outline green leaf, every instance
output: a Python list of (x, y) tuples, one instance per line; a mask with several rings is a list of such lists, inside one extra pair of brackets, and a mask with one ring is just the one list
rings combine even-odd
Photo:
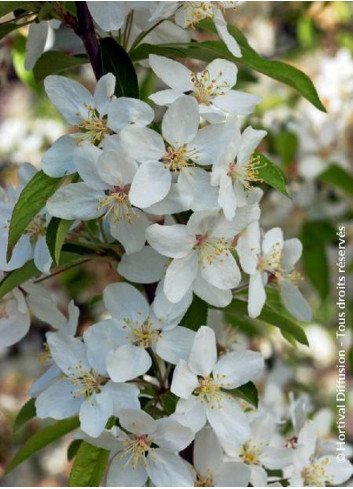
[(207, 325), (207, 316), (208, 308), (207, 303), (194, 294), (192, 303), (189, 308), (180, 322), (180, 324), (192, 330), (197, 331), (201, 325)]
[(67, 450), (67, 457), (68, 461), (72, 461), (73, 459), (76, 455), (79, 449), (81, 444), (82, 444), (83, 440), (76, 439), (71, 442)]
[(104, 474), (108, 461), (110, 452), (102, 448), (96, 447), (84, 441), (80, 446), (74, 461), (70, 475), (69, 482), (69, 487), (98, 487)]
[(137, 75), (131, 59), (124, 49), (113, 39), (107, 37), (99, 41), (100, 45), (103, 73), (112, 73), (116, 78), (116, 82), (115, 95), (118, 97), (126, 97), (139, 98), (139, 91)]
[(14, 270), (7, 274), (0, 283), (0, 299), (13, 289), (18, 286), (25, 282), (33, 277), (41, 275), (41, 273), (34, 264), (34, 260), (30, 260), (24, 264), (21, 268)]
[(36, 7), (36, 2), (29, 2), (7, 1), (2, 1), (0, 4), (0, 17), (2, 17), (16, 10), (21, 9), (26, 10), (30, 12), (38, 10), (37, 5)]
[(339, 188), (345, 192), (349, 195), (353, 196), (353, 179), (352, 175), (342, 168), (335, 164), (332, 164), (328, 169), (319, 176), (319, 179), (323, 182), (334, 186)]
[(15, 30), (19, 28), (19, 26), (14, 23), (9, 23), (11, 22), (4, 24), (0, 24), (0, 40)]
[(176, 395), (171, 392), (167, 392), (163, 394), (162, 394), (160, 398), (162, 406), (164, 410), (167, 415), (170, 415), (175, 412), (176, 406), (178, 399)]
[(47, 228), (46, 237), (46, 241), (51, 255), (54, 263), (59, 264), (61, 252), (66, 236), (71, 226), (74, 221), (70, 220), (66, 220), (58, 218), (52, 218)]
[(328, 243), (333, 242), (337, 239), (335, 229), (329, 221), (309, 221), (303, 224), (300, 236), (303, 246), (302, 263), (306, 274), (309, 279), (318, 292), (323, 301), (328, 297), (330, 289), (330, 272), (326, 247)]
[(15, 432), (16, 431), (17, 431), (25, 424), (31, 419), (36, 416), (35, 399), (30, 399), (24, 404), (19, 412), (16, 417), (13, 428)]
[(251, 48), (243, 34), (234, 26), (229, 25), (228, 29), (238, 42), (241, 48), (242, 54), (242, 58), (237, 58), (230, 53), (222, 41), (211, 41), (184, 43), (179, 43), (156, 45), (142, 44), (135, 49), (130, 53), (132, 59), (135, 61), (146, 59), (151, 54), (156, 54), (169, 57), (185, 57), (209, 62), (217, 58), (224, 58), (243, 65), (256, 71), (264, 74), (293, 88), (320, 110), (326, 112), (325, 108), (321, 102), (313, 83), (307, 75), (293, 66), (280, 61), (269, 60), (261, 57)]
[(17, 75), (20, 80), (35, 90), (36, 88), (36, 84), (34, 79), (33, 72), (26, 70), (24, 66), (25, 62), (26, 50), (26, 44), (27, 40), (23, 35), (17, 34), (12, 50), (12, 55), (13, 65)]
[(297, 136), (293, 133), (287, 130), (283, 130), (276, 134), (274, 142), (275, 151), (280, 156), (282, 163), (283, 167), (287, 168), (293, 161), (295, 157), (297, 151), (298, 145), (298, 140)]
[(9, 237), (7, 255), (8, 260), (11, 258), (14, 247), (32, 220), (44, 207), (48, 199), (58, 188), (62, 182), (62, 178), (53, 178), (46, 175), (43, 171), (38, 171), (32, 178), (23, 189), (15, 205), (11, 219), (9, 231)]
[(258, 392), (256, 387), (254, 383), (250, 381), (248, 383), (243, 385), (238, 388), (231, 391), (233, 395), (234, 394), (239, 397), (243, 399), (250, 404), (256, 407), (257, 409), (258, 405)]
[(59, 421), (42, 429), (25, 442), (25, 443), (16, 454), (7, 468), (5, 474), (9, 473), (16, 467), (36, 453), (54, 441), (79, 427), (79, 419), (76, 417)]
[(86, 55), (68, 55), (60, 51), (53, 51), (48, 51), (42, 54), (37, 61), (33, 69), (33, 72), (35, 80), (38, 83), (45, 79), (49, 75), (53, 74), (60, 73), (69, 69), (77, 67), (84, 64), (88, 63), (88, 59)]
[(280, 168), (271, 162), (265, 155), (261, 154), (255, 153), (255, 157), (258, 156), (259, 158), (258, 177), (266, 183), (274, 188), (278, 190), (286, 196), (289, 197), (286, 183), (285, 178)]
[[(285, 315), (274, 310), (269, 305), (265, 305), (256, 321), (260, 321), (276, 327), (284, 331), (294, 337), (299, 342), (308, 346), (308, 341), (303, 327), (296, 321)], [(232, 303), (224, 309), (225, 313), (231, 315), (233, 311), (237, 315), (247, 316), (247, 304), (245, 301), (237, 299), (233, 299)]]

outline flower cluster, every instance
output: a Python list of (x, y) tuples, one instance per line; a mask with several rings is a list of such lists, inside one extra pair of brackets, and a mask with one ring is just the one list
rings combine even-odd
[[(44, 174), (61, 182), (38, 214), (30, 221), (8, 260), (8, 245), (12, 216), (20, 192), (37, 171), (29, 165), (22, 165), (19, 186), (1, 194), (0, 241), (0, 273), (18, 270), (31, 259), (44, 280), (50, 275), (54, 257), (46, 236), (48, 227), (67, 221), (66, 243), (109, 258), (116, 268), (120, 279), (105, 286), (99, 299), (105, 311), (83, 331), (78, 328), (79, 309), (72, 301), (68, 307), (68, 318), (62, 314), (55, 299), (42, 284), (27, 279), (0, 298), (0, 347), (12, 346), (28, 333), (31, 313), (56, 331), (47, 332), (42, 358), (48, 367), (30, 388), (38, 418), (60, 420), (78, 416), (79, 428), (74, 437), (110, 452), (106, 480), (108, 486), (221, 486), (228, 487), (261, 486), (336, 485), (348, 480), (353, 471), (349, 460), (338, 466), (331, 443), (325, 442), (315, 421), (308, 419), (302, 399), (294, 400), (280, 414), (266, 398), (266, 387), (257, 407), (256, 383), (265, 377), (265, 362), (256, 345), (243, 345), (218, 322), (220, 312), (236, 299), (252, 319), (260, 318), (268, 296), (278, 292), (281, 307), (301, 322), (311, 320), (311, 308), (299, 289), (301, 276), (295, 267), (302, 254), (302, 244), (297, 238), (285, 239), (279, 226), (264, 232), (260, 223), (264, 164), (257, 150), (267, 131), (243, 124), (261, 100), (259, 96), (235, 90), (238, 71), (235, 62), (217, 58), (198, 71), (167, 57), (151, 54), (147, 60), (153, 73), (165, 87), (149, 96), (149, 103), (135, 98), (116, 95), (116, 76), (108, 72), (99, 78), (93, 94), (76, 80), (52, 74), (45, 79), (44, 88), (49, 99), (70, 126), (70, 132), (59, 138), (45, 153), (41, 164)], [(96, 28), (101, 34), (119, 31), (124, 24), (129, 26), (131, 48), (145, 40), (157, 44), (168, 34), (178, 40), (193, 35), (188, 29), (210, 20), (232, 56), (241, 57), (241, 48), (228, 31), (223, 12), (239, 2), (87, 2)], [(44, 20), (30, 30), (26, 64), (30, 67), (38, 56), (35, 35), (46, 38), (49, 23)], [(192, 315), (195, 302), (205, 307), (198, 322)]]

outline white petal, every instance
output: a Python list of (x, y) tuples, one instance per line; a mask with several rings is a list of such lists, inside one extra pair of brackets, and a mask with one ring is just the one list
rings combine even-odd
[(200, 403), (196, 397), (192, 396), (188, 399), (180, 399), (177, 404), (175, 413), (172, 414), (172, 419), (176, 420), (184, 426), (191, 428), (195, 433), (202, 429), (206, 423), (206, 411), (205, 404)]
[(46, 242), (46, 236), (40, 236), (37, 241), (34, 248), (34, 262), (37, 268), (45, 274), (49, 274), (52, 263), (52, 258)]
[(240, 57), (242, 56), (240, 48), (237, 42), (233, 36), (228, 32), (227, 28), (227, 24), (224, 18), (220, 8), (217, 8), (215, 12), (214, 22), (217, 32), (219, 36), (224, 42), (231, 53), (236, 57)]
[(76, 170), (73, 159), (73, 153), (77, 146), (77, 141), (74, 135), (70, 134), (65, 134), (55, 141), (49, 149), (44, 154), (42, 158), (42, 170), (48, 175), (55, 178), (74, 173)]
[(28, 35), (26, 43), (26, 50), (25, 63), (24, 65), (26, 70), (32, 70), (36, 62), (43, 52), (46, 44), (49, 26), (49, 22), (44, 21), (40, 22), (34, 22), (30, 24), (28, 31)]
[(211, 427), (206, 426), (196, 435), (194, 445), (194, 466), (199, 474), (206, 474), (210, 471), (214, 473), (219, 472), (222, 465), (224, 456), (223, 451), (215, 434)]
[(113, 414), (117, 417), (119, 410), (124, 409), (140, 409), (140, 403), (138, 397), (140, 392), (137, 386), (132, 384), (124, 383), (116, 383), (109, 381), (102, 387), (102, 391), (106, 392), (111, 398), (113, 402)]
[(167, 90), (162, 90), (151, 95), (148, 98), (158, 105), (170, 105), (180, 97), (184, 95), (182, 93), (172, 89), (165, 89)]
[(121, 409), (118, 413), (119, 421), (122, 427), (129, 432), (139, 436), (144, 434), (149, 435), (153, 434), (156, 430), (157, 426), (156, 421), (148, 414), (146, 412), (139, 409), (135, 410), (127, 409)]
[(209, 304), (218, 307), (225, 307), (231, 303), (232, 299), (232, 294), (231, 290), (222, 290), (215, 287), (208, 282), (203, 279), (200, 274), (199, 274), (193, 283), (193, 289), (194, 293)]
[(281, 263), (285, 269), (290, 270), (300, 258), (303, 250), (303, 246), (299, 239), (294, 238), (285, 241), (283, 246), (281, 258)]
[(206, 326), (201, 326), (196, 333), (190, 354), (188, 363), (190, 370), (196, 374), (204, 377), (208, 376), (215, 366), (217, 359), (217, 350), (214, 330)]
[(5, 306), (8, 317), (4, 317), (0, 318), (0, 348), (5, 348), (14, 344), (21, 340), (27, 333), (30, 327), (30, 314), (22, 294), (18, 289), (13, 290), (12, 298), (10, 294), (5, 296), (5, 300), (8, 301)]
[(228, 398), (228, 396), (224, 394), (222, 401), (222, 408), (215, 408), (207, 407), (207, 417), (210, 424), (215, 431), (221, 444), (226, 451), (229, 447), (236, 448), (247, 440), (250, 434), (250, 427), (246, 416), (239, 406), (236, 400)]
[(156, 161), (154, 162), (149, 162), (141, 165), (137, 171), (131, 186), (129, 195), (130, 201), (134, 206), (142, 208), (148, 207), (157, 202), (161, 201), (169, 192), (171, 185), (171, 175), (168, 169), (160, 162)]
[(104, 214), (105, 210), (103, 207), (99, 207), (99, 200), (104, 197), (104, 192), (93, 190), (90, 186), (83, 182), (69, 184), (60, 188), (47, 202), (47, 208), (49, 213), (54, 216), (69, 220), (77, 219), (82, 220), (89, 220), (97, 218)]
[(279, 448), (269, 446), (261, 456), (261, 462), (263, 465), (271, 470), (282, 469), (287, 467), (291, 465), (293, 461), (293, 450), (285, 448)]
[(296, 287), (289, 282), (285, 280), (281, 280), (280, 285), (280, 292), (282, 300), (285, 306), (289, 312), (295, 316), (298, 320), (306, 322), (310, 320), (312, 316), (312, 312), (310, 306), (297, 287)]
[(186, 463), (181, 458), (174, 454), (162, 449), (156, 449), (153, 453), (147, 456), (147, 465), (146, 469), (153, 484), (158, 487), (167, 487), (171, 486), (184, 487), (189, 487), (193, 486), (193, 477)]
[(125, 278), (130, 281), (138, 283), (150, 284), (161, 280), (164, 275), (168, 261), (169, 259), (159, 254), (150, 246), (146, 246), (140, 251), (130, 255), (124, 254), (118, 266), (118, 273)]
[(251, 318), (255, 318), (259, 316), (265, 303), (266, 299), (266, 295), (263, 277), (261, 272), (257, 272), (250, 276), (249, 282), (248, 305), (248, 313)]
[(262, 354), (252, 351), (243, 350), (226, 354), (220, 358), (213, 370), (214, 377), (218, 375), (224, 380), (220, 380), (220, 382), (225, 384), (225, 389), (234, 389), (246, 383), (251, 380), (254, 380), (264, 370), (264, 360)]
[(45, 78), (44, 84), (45, 90), (52, 103), (68, 122), (68, 123), (73, 125), (88, 117), (88, 106), (95, 108), (94, 98), (91, 93), (79, 83), (64, 76), (51, 75)]
[(156, 351), (160, 357), (172, 364), (177, 364), (180, 359), (187, 360), (195, 334), (191, 329), (179, 326), (169, 331), (163, 331), (159, 340), (156, 346)]
[(94, 20), (101, 29), (106, 32), (114, 31), (119, 30), (122, 26), (125, 19), (126, 14), (128, 13), (125, 2), (116, 2), (112, 3), (110, 2), (104, 3), (97, 1), (90, 1), (87, 5), (90, 12)]
[(149, 55), (149, 62), (152, 69), (159, 78), (167, 85), (181, 94), (194, 89), (194, 85), (191, 80), (191, 71), (182, 64), (166, 57), (154, 55)]
[(226, 174), (222, 174), (220, 181), (219, 192), (219, 196), (218, 201), (223, 210), (226, 219), (231, 220), (234, 218), (237, 204), (235, 192), (234, 191), (232, 179)]
[(154, 111), (148, 104), (140, 100), (126, 97), (120, 97), (120, 98), (113, 100), (110, 105), (108, 111), (108, 126), (114, 131), (118, 132), (127, 127), (139, 128), (138, 127), (143, 128), (152, 122), (154, 117)]
[(48, 387), (54, 383), (59, 380), (62, 375), (62, 373), (56, 365), (53, 365), (47, 369), (41, 376), (34, 381), (29, 390), (27, 394), (32, 397), (38, 397), (41, 392), (45, 391)]
[(236, 84), (237, 78), (237, 73), (238, 69), (235, 63), (222, 59), (216, 59), (209, 63), (206, 67), (210, 80), (216, 80), (216, 84), (222, 87), (219, 91), (224, 92), (232, 88)]
[(178, 452), (186, 448), (192, 442), (194, 438), (194, 434), (192, 430), (183, 426), (175, 420), (168, 418), (161, 418), (156, 421), (156, 430), (153, 434), (153, 438), (156, 442), (157, 445), (166, 449), (174, 452)]
[(328, 458), (328, 462), (325, 468), (326, 473), (330, 482), (333, 486), (337, 486), (345, 482), (352, 477), (353, 473), (353, 467), (351, 463), (348, 459), (345, 459), (343, 463), (338, 463), (336, 456), (332, 455), (328, 455), (327, 457), (322, 457), (316, 462), (319, 464)]
[(180, 189), (178, 183), (172, 183), (169, 191), (166, 197), (161, 201), (146, 208), (145, 211), (151, 214), (157, 215), (174, 214), (186, 211), (190, 209), (190, 201), (189, 196), (184, 194)]
[(199, 383), (196, 375), (190, 370), (186, 361), (184, 360), (180, 360), (174, 371), (173, 376), (171, 387), (171, 391), (179, 397), (186, 399), (190, 397), (193, 391), (198, 387)]
[(131, 216), (131, 222), (126, 215), (121, 216), (117, 222), (114, 218), (110, 219), (110, 230), (113, 237), (120, 241), (124, 248), (126, 253), (130, 254), (138, 252), (144, 247), (146, 240), (145, 232), (150, 223), (145, 213), (137, 208), (129, 208), (129, 216)]
[(215, 210), (219, 208), (217, 200), (218, 194), (218, 190), (216, 187), (212, 187), (210, 181), (210, 173), (200, 168), (188, 168), (180, 172), (177, 184), (181, 195), (187, 196), (189, 203), (189, 208), (194, 211)]
[(253, 465), (251, 468), (251, 476), (250, 480), (251, 484), (255, 487), (266, 487), (267, 485), (267, 472), (261, 466), (257, 465)]
[(267, 134), (266, 131), (260, 130), (256, 130), (249, 126), (244, 131), (241, 136), (239, 148), (237, 156), (237, 160), (238, 164), (242, 165), (247, 163), (250, 159), (251, 155), (258, 145), (259, 143), (265, 136)]
[(99, 190), (104, 190), (108, 188), (108, 186), (101, 178), (98, 172), (98, 159), (102, 154), (102, 150), (88, 142), (84, 142), (75, 149), (74, 154), (74, 160), (76, 169), (84, 182), (89, 185), (92, 189)]
[[(251, 114), (254, 110), (255, 106), (261, 101), (261, 97), (251, 94), (235, 90), (229, 90), (226, 94), (216, 97), (213, 101), (214, 105), (219, 108), (225, 112), (234, 113), (238, 115), (247, 115)], [(266, 131), (257, 131), (262, 133), (266, 134)]]
[(107, 358), (107, 370), (111, 379), (115, 382), (126, 382), (146, 373), (152, 365), (152, 361), (148, 353), (143, 349), (139, 347), (131, 345), (123, 345), (113, 352), (110, 352)]
[(83, 399), (81, 396), (75, 397), (73, 393), (75, 389), (72, 383), (66, 379), (61, 379), (50, 386), (44, 391), (39, 394), (35, 402), (36, 408), (36, 415), (40, 418), (64, 419), (74, 415), (79, 411)]
[(174, 147), (178, 148), (194, 139), (198, 129), (200, 119), (198, 105), (194, 97), (186, 96), (182, 96), (175, 101), (167, 110), (162, 121), (162, 133), (165, 140)]
[[(88, 362), (86, 352), (86, 348), (82, 341), (78, 338), (70, 337), (58, 332), (47, 334), (47, 341), (49, 345), (51, 355), (54, 361), (63, 372), (67, 375), (74, 375), (84, 369), (89, 371), (91, 367)], [(77, 370), (78, 366), (80, 370)]]
[(248, 487), (249, 482), (251, 474), (249, 466), (242, 463), (232, 462), (227, 462), (222, 464), (219, 472), (215, 474), (214, 478), (214, 482), (216, 486), (221, 487)]
[(266, 255), (272, 252), (274, 246), (278, 247), (279, 252), (282, 249), (283, 245), (283, 233), (281, 229), (277, 227), (271, 229), (265, 233), (262, 245), (263, 250), (263, 254)]
[(101, 155), (98, 161), (98, 174), (102, 180), (112, 186), (116, 185), (121, 186), (131, 183), (138, 168), (137, 163), (122, 150), (105, 150)]
[(197, 253), (192, 252), (183, 258), (177, 259), (173, 259), (172, 263), (168, 266), (165, 278), (164, 287), (164, 291), (166, 296), (169, 301), (176, 303), (182, 300), (184, 296), (188, 293), (197, 274), (198, 268), (199, 267)]
[(190, 306), (192, 301), (192, 292), (190, 291), (181, 301), (177, 303), (173, 303), (168, 300), (165, 295), (164, 290), (164, 282), (160, 281), (157, 287), (156, 294), (152, 305), (155, 316), (161, 321), (166, 324), (175, 326), (184, 315), (187, 310)]
[(229, 124), (223, 123), (218, 124), (211, 124), (199, 130), (195, 138), (189, 146), (195, 148), (196, 152), (196, 155), (191, 157), (194, 162), (200, 165), (212, 165), (216, 163), (224, 153), (224, 149), (234, 135), (233, 136), (233, 131)]
[(241, 267), (246, 273), (250, 274), (254, 274), (256, 271), (258, 263), (258, 255), (260, 252), (260, 230), (259, 223), (256, 221), (249, 225), (245, 231), (239, 236), (237, 244), (237, 250)]
[(195, 237), (188, 230), (187, 226), (179, 224), (169, 226), (165, 225), (153, 224), (146, 230), (146, 238), (150, 245), (160, 254), (173, 258), (183, 258), (191, 251), (195, 241)]
[[(115, 77), (112, 73), (108, 73), (102, 76), (98, 81), (95, 89), (94, 94), (95, 105), (100, 116), (106, 115), (110, 104), (114, 97), (115, 83), (116, 82)], [(96, 2), (90, 2), (91, 4)]]
[(119, 453), (112, 461), (109, 468), (107, 476), (107, 487), (140, 487), (144, 486), (148, 478), (148, 475), (144, 466), (140, 464), (137, 465), (135, 469), (132, 468), (130, 462), (129, 464), (130, 459), (129, 455), (123, 458), (122, 459)]
[[(214, 253), (211, 256), (211, 254), (202, 261), (201, 274), (203, 278), (217, 288), (224, 290), (230, 289), (235, 287), (240, 283), (241, 277), (239, 268), (235, 260), (229, 250), (219, 256)], [(206, 259), (210, 256), (211, 263)]]
[(155, 131), (148, 128), (134, 127), (130, 127), (121, 131), (120, 138), (123, 148), (131, 157), (144, 164), (148, 162), (155, 162), (162, 158), (165, 153), (165, 146), (162, 137)]
[(106, 287), (103, 292), (103, 300), (105, 306), (113, 317), (113, 318), (125, 323), (126, 322), (133, 324), (138, 324), (142, 323), (146, 320), (149, 313), (149, 307), (146, 299), (136, 288), (129, 284), (125, 283), (114, 283), (116, 284), (111, 284)]
[(82, 403), (79, 414), (81, 429), (90, 436), (94, 438), (98, 437), (102, 433), (109, 418), (113, 413), (113, 402), (109, 395), (103, 392), (98, 394), (94, 393)]

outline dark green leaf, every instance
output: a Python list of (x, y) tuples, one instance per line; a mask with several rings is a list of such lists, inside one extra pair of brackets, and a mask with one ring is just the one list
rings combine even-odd
[(77, 440), (73, 440), (70, 444), (67, 451), (67, 457), (68, 461), (72, 461), (73, 459), (76, 455), (79, 449), (81, 444), (82, 444), (83, 440), (75, 439)]
[(265, 155), (261, 154), (255, 153), (259, 158), (260, 161), (258, 171), (258, 177), (266, 183), (271, 186), (275, 188), (285, 195), (285, 196), (289, 197), (286, 182), (283, 174), (279, 167), (272, 163)]
[(16, 431), (17, 431), (25, 424), (31, 419), (36, 416), (35, 399), (30, 399), (24, 404), (19, 412), (16, 417), (13, 428), (15, 432)]
[(58, 218), (52, 218), (47, 228), (46, 239), (47, 244), (54, 263), (59, 264), (61, 251), (65, 238), (71, 226), (74, 221), (70, 220), (65, 220)]
[(334, 186), (339, 188), (348, 194), (353, 196), (353, 179), (352, 175), (342, 168), (335, 164), (332, 164), (326, 171), (319, 176), (319, 179), (323, 182)]
[(58, 188), (62, 182), (62, 178), (53, 178), (46, 175), (43, 171), (38, 171), (32, 178), (23, 189), (15, 206), (13, 212), (11, 219), (9, 231), (9, 237), (7, 255), (7, 259), (10, 260), (14, 247), (32, 220), (44, 207), (48, 199)]
[(80, 446), (74, 461), (70, 475), (69, 482), (69, 487), (98, 487), (104, 474), (108, 461), (110, 451), (92, 445), (84, 441)]
[(14, 10), (21, 9), (29, 11), (29, 12), (38, 10), (37, 5), (36, 7), (36, 2), (29, 2), (7, 1), (3, 1), (1, 2), (0, 3), (0, 17), (4, 16), (14, 11)]
[(43, 53), (37, 61), (33, 69), (34, 78), (37, 83), (40, 82), (46, 78), (46, 76), (53, 74), (60, 73), (69, 69), (88, 63), (88, 58), (84, 55), (68, 55), (60, 51), (48, 51)]
[(33, 277), (41, 275), (41, 273), (35, 265), (33, 259), (24, 264), (21, 268), (14, 270), (7, 274), (4, 278), (0, 283), (0, 299), (9, 292), (16, 287), (20, 285)]
[(54, 441), (79, 427), (79, 421), (77, 417), (58, 421), (51, 425), (44, 428), (31, 437), (20, 449), (16, 454), (10, 463), (6, 471), (7, 474), (20, 464), (45, 447)]
[(230, 53), (223, 42), (219, 41), (211, 41), (184, 43), (180, 43), (157, 45), (143, 44), (139, 46), (130, 53), (132, 59), (135, 61), (146, 59), (151, 54), (156, 54), (168, 57), (184, 57), (198, 59), (209, 62), (216, 58), (222, 58), (230, 60), (264, 74), (295, 89), (321, 111), (326, 111), (319, 98), (316, 90), (311, 80), (306, 74), (294, 67), (283, 62), (265, 59), (260, 56), (251, 48), (243, 34), (234, 26), (227, 26), (240, 45), (242, 53), (242, 58), (236, 58)]
[[(278, 328), (293, 336), (296, 340), (305, 345), (308, 345), (308, 341), (303, 327), (296, 321), (285, 315), (274, 310), (266, 304), (256, 321), (261, 321)], [(233, 311), (237, 315), (247, 316), (247, 304), (245, 301), (237, 299), (233, 299), (232, 303), (224, 309), (226, 313), (231, 315)]]
[(15, 30), (19, 28), (19, 26), (14, 23), (11, 22), (10, 24), (10, 22), (5, 24), (0, 24), (0, 40)]
[(254, 383), (250, 381), (248, 383), (243, 385), (238, 388), (233, 390), (232, 393), (241, 398), (244, 399), (244, 400), (257, 408), (258, 406), (258, 392), (256, 387)]
[(100, 46), (103, 71), (104, 74), (111, 73), (116, 77), (116, 84), (115, 95), (118, 97), (126, 97), (139, 98), (139, 91), (137, 75), (131, 59), (124, 49), (113, 39), (108, 37), (100, 40)]
[(198, 297), (199, 296), (194, 295), (193, 300), (191, 305), (185, 314), (180, 323), (182, 325), (197, 332), (200, 326), (207, 324), (207, 314), (208, 308), (207, 303)]
[(287, 130), (283, 130), (276, 134), (274, 143), (275, 149), (278, 154), (281, 158), (283, 167), (288, 167), (293, 161), (295, 157), (297, 151), (298, 145), (298, 140), (297, 136), (293, 133)]
[(167, 415), (170, 415), (175, 412), (176, 405), (178, 400), (177, 396), (170, 392), (169, 392), (162, 394), (160, 399), (163, 407)]

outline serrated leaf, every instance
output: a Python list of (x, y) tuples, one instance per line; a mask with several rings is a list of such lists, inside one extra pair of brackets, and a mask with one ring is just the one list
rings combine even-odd
[(102, 39), (99, 41), (101, 54), (102, 65), (104, 74), (111, 73), (116, 77), (116, 82), (115, 95), (118, 97), (126, 97), (139, 98), (139, 91), (137, 75), (131, 59), (124, 49), (113, 39), (108, 37)]
[(348, 194), (353, 196), (353, 179), (352, 175), (342, 168), (335, 164), (332, 164), (326, 171), (319, 175), (319, 179), (323, 182), (334, 186), (339, 188)]
[(34, 259), (27, 262), (20, 268), (12, 271), (7, 274), (0, 283), (0, 299), (16, 287), (20, 285), (33, 277), (41, 275), (41, 273), (34, 264)]
[(62, 248), (67, 234), (71, 226), (74, 221), (70, 220), (66, 220), (58, 218), (52, 218), (47, 228), (46, 237), (46, 242), (54, 263), (60, 265), (60, 257)]
[(38, 171), (32, 178), (23, 189), (15, 205), (10, 223), (7, 256), (7, 261), (11, 258), (12, 252), (16, 244), (32, 220), (44, 207), (48, 199), (58, 188), (62, 182), (62, 178), (53, 178), (46, 175), (43, 171)]
[(68, 55), (60, 51), (48, 51), (42, 54), (37, 61), (33, 69), (33, 74), (36, 82), (38, 83), (44, 80), (48, 75), (60, 73), (69, 69), (77, 67), (84, 64), (88, 64), (88, 59), (86, 55)]
[(30, 399), (23, 405), (16, 417), (13, 428), (15, 432), (16, 431), (17, 431), (25, 424), (31, 419), (36, 416), (35, 399)]
[(69, 487), (98, 487), (104, 474), (108, 461), (110, 452), (102, 448), (96, 447), (84, 441), (83, 441), (79, 448), (72, 467), (69, 479)]
[[(308, 341), (304, 329), (296, 320), (292, 319), (285, 315), (274, 310), (266, 304), (263, 308), (261, 314), (256, 319), (256, 321), (261, 321), (278, 328), (288, 333), (301, 343), (308, 346)], [(233, 299), (232, 303), (224, 309), (226, 314), (232, 314), (232, 310), (237, 315), (248, 316), (247, 309), (247, 304), (245, 301), (237, 299)]]
[(158, 45), (142, 44), (136, 48), (130, 53), (131, 57), (135, 61), (143, 60), (147, 58), (149, 54), (155, 54), (170, 57), (184, 57), (209, 62), (217, 58), (221, 58), (230, 60), (264, 74), (293, 88), (320, 110), (326, 112), (325, 108), (320, 100), (316, 90), (310, 78), (304, 73), (295, 67), (280, 61), (270, 60), (261, 57), (251, 48), (243, 34), (234, 26), (228, 26), (228, 29), (236, 39), (241, 48), (242, 54), (242, 58), (237, 58), (230, 53), (222, 41), (209, 41), (185, 43), (162, 44)]
[(248, 383), (243, 385), (236, 389), (232, 390), (232, 393), (241, 398), (250, 404), (256, 407), (257, 409), (258, 405), (258, 392), (256, 387), (254, 383), (250, 381)]
[(29, 439), (25, 443), (16, 454), (7, 468), (5, 474), (9, 473), (16, 467), (36, 453), (44, 448), (54, 441), (79, 427), (79, 419), (76, 417), (58, 421), (51, 425), (46, 427), (39, 431)]
[(197, 331), (201, 325), (207, 325), (207, 317), (208, 307), (207, 303), (198, 297), (199, 296), (194, 295), (193, 300), (189, 308), (180, 322), (180, 324), (192, 330)]
[(286, 183), (285, 178), (280, 168), (274, 164), (263, 154), (255, 153), (255, 156), (259, 157), (258, 177), (266, 183), (279, 191), (286, 196), (289, 197)]

